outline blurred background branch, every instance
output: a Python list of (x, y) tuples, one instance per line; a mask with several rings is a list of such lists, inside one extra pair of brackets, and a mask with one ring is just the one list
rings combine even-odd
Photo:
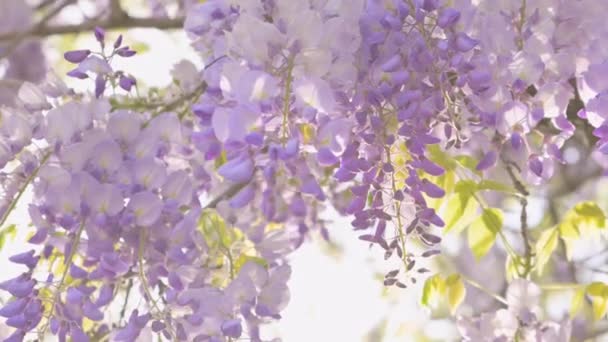
[[(78, 0), (65, 0), (50, 9), (38, 23), (33, 25), (29, 30), (21, 31), (14, 31), (0, 34), (0, 42), (5, 41), (10, 41), (12, 45), (17, 45), (23, 40), (27, 38), (38, 37), (46, 37), (56, 35), (70, 34), (90, 31), (99, 26), (107, 30), (134, 28), (155, 28), (163, 30), (178, 29), (183, 27), (184, 17), (173, 18), (157, 17), (134, 17), (130, 15), (123, 9), (118, 0), (112, 0), (108, 15), (103, 18), (96, 18), (76, 24), (65, 24), (51, 25), (47, 23), (68, 6), (76, 3)], [(42, 10), (53, 5), (56, 1), (45, 1), (38, 6)], [(5, 52), (3, 57), (9, 54)]]

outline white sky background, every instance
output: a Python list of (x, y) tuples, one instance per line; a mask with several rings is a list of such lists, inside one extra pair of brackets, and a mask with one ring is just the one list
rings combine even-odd
[[(352, 230), (348, 220), (336, 218), (336, 223), (329, 228), (331, 236), (341, 245), (342, 252), (338, 257), (330, 255), (327, 243), (323, 241), (308, 242), (291, 257), (293, 273), (290, 283), (291, 299), (281, 321), (265, 330), (266, 337), (281, 337), (284, 342), (305, 342), (366, 341), (371, 342), (414, 341), (413, 330), (424, 325), (425, 315), (417, 303), (420, 289), (396, 290), (383, 295), (383, 287), (374, 270), (382, 268), (372, 266), (371, 260), (378, 266), (386, 267), (381, 253), (371, 253)], [(200, 66), (198, 56), (189, 46), (189, 39), (182, 33), (168, 34), (154, 30), (141, 29), (129, 31), (124, 40), (125, 44), (131, 44), (135, 41), (147, 44), (150, 50), (131, 58), (116, 60), (115, 68), (126, 70), (148, 86), (163, 86), (171, 81), (170, 71), (173, 65), (184, 58)], [(26, 228), (30, 221), (27, 212), (27, 205), (31, 198), (31, 192), (27, 191), (6, 223), (18, 223), (19, 235), (0, 252), (0, 281), (16, 276), (25, 270), (8, 262), (8, 256), (31, 249), (24, 240), (31, 229)], [(389, 337), (382, 340), (364, 338), (370, 331), (384, 323)], [(73, 48), (84, 48), (97, 46), (91, 35), (82, 35)], [(430, 327), (430, 336), (436, 335), (441, 341), (454, 335), (454, 331)], [(88, 87), (92, 81), (68, 79), (68, 85), (78, 90)], [(51, 65), (59, 65), (61, 55), (58, 50), (56, 55), (51, 57)], [(5, 328), (0, 326), (0, 337)]]

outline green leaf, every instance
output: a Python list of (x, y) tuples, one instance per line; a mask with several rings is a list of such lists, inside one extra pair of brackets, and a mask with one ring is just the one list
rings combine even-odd
[(576, 205), (572, 210), (576, 214), (577, 218), (576, 223), (579, 227), (579, 229), (583, 229), (587, 228), (592, 229), (601, 229), (606, 227), (606, 217), (602, 209), (595, 203), (590, 201), (588, 202), (583, 202)]
[(508, 254), (506, 260), (505, 266), (506, 280), (511, 281), (520, 277), (520, 266), (522, 263), (521, 258), (518, 256), (512, 256)]
[(437, 145), (431, 145), (427, 146), (428, 158), (433, 162), (439, 165), (447, 171), (452, 171), (457, 168), (458, 164), (450, 155), (441, 150), (441, 148)]
[(575, 317), (581, 310), (583, 306), (584, 302), (585, 294), (585, 289), (586, 288), (582, 287), (579, 289), (577, 289), (572, 298), (569, 312), (571, 318)]
[(238, 274), (241, 268), (248, 262), (253, 262), (267, 269), (268, 265), (268, 264), (266, 260), (260, 257), (247, 255), (245, 254), (241, 254), (237, 259), (234, 264), (235, 272), (236, 273)]
[(446, 290), (446, 285), (444, 279), (438, 274), (433, 276), (426, 279), (423, 290), (421, 301), (421, 305), (428, 307), (435, 306), (438, 304), (439, 300), (444, 294)]
[(496, 181), (490, 180), (482, 180), (477, 186), (478, 190), (482, 191), (485, 190), (495, 191), (512, 194), (517, 193), (517, 192), (513, 187)]
[(456, 233), (460, 232), (473, 222), (477, 213), (479, 206), (477, 202), (472, 196), (462, 193), (453, 194), (448, 201), (445, 211), (444, 217), (446, 224), (444, 231), (446, 233), (453, 231)]
[(474, 181), (468, 180), (460, 180), (455, 186), (454, 190), (456, 193), (460, 193), (465, 194), (469, 196), (473, 196), (478, 189), (477, 190), (477, 185)]
[(578, 239), (580, 236), (580, 232), (578, 228), (578, 226), (574, 220), (570, 219), (566, 219), (561, 223), (559, 225), (559, 231), (562, 238), (567, 239)]
[(222, 217), (217, 214), (214, 210), (205, 210), (199, 219), (199, 227), (206, 241), (212, 249), (219, 246), (229, 249), (234, 241), (238, 240), (240, 234), (238, 230), (228, 227)]
[(487, 253), (493, 245), (495, 241), (497, 233), (502, 229), (503, 221), (503, 216), (501, 210), (494, 208), (488, 208), (483, 211), (483, 213), (472, 222), (468, 229), (468, 243), (475, 257), (479, 259)]
[(149, 45), (143, 42), (135, 42), (129, 44), (130, 48), (135, 51), (139, 54), (141, 55), (142, 54), (149, 51), (150, 49)]
[(538, 275), (542, 275), (545, 266), (557, 246), (559, 235), (559, 230), (554, 227), (544, 231), (540, 236), (536, 244), (536, 270)]
[(559, 228), (561, 236), (566, 239), (570, 238), (571, 239), (580, 237), (581, 230), (589, 230), (602, 229), (606, 227), (606, 216), (600, 207), (594, 202), (587, 201), (579, 203), (567, 212)]
[(470, 156), (466, 155), (460, 155), (453, 158), (455, 159), (457, 163), (473, 172), (475, 174), (479, 175), (482, 173), (476, 169), (478, 162), (479, 161)]
[(587, 293), (591, 300), (592, 304), (593, 316), (595, 320), (598, 320), (605, 316), (608, 309), (608, 287), (603, 283), (599, 282), (595, 282), (587, 286)]
[(452, 315), (453, 315), (464, 300), (466, 295), (466, 289), (462, 280), (459, 274), (453, 274), (448, 277), (445, 282), (446, 286), (448, 301)]
[(17, 228), (15, 224), (11, 224), (5, 228), (0, 231), (0, 250), (2, 250), (7, 240), (9, 239), (11, 240), (15, 238), (16, 234), (16, 228)]

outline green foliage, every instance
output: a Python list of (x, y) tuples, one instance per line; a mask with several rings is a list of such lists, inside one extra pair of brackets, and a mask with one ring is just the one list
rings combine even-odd
[(591, 234), (606, 227), (606, 217), (602, 209), (594, 202), (586, 201), (588, 202), (582, 202), (576, 205), (565, 214), (564, 218), (558, 227), (561, 237), (566, 247), (566, 255), (569, 261), (571, 259), (572, 245), (573, 241), (580, 238), (582, 234)]
[(608, 287), (606, 284), (599, 282), (594, 282), (587, 286), (586, 290), (587, 294), (590, 298), (592, 306), (593, 314), (593, 319), (598, 320), (605, 316), (608, 309)]
[(570, 317), (575, 317), (581, 310), (583, 306), (584, 302), (586, 289), (584, 287), (580, 287), (582, 288), (576, 290), (571, 301), (571, 305), (569, 311)]
[(135, 42), (130, 44), (129, 43), (130, 48), (135, 51), (140, 55), (149, 51), (150, 49), (149, 45), (143, 42)]
[(467, 169), (472, 172), (477, 176), (481, 176), (481, 172), (476, 169), (477, 163), (478, 165), (478, 160), (468, 155), (459, 155), (461, 156), (457, 156), (453, 159), (457, 162), (457, 164)]
[(219, 247), (230, 248), (233, 242), (243, 235), (235, 229), (230, 229), (222, 218), (213, 210), (206, 210), (201, 215), (199, 222), (199, 227), (209, 247), (213, 249)]
[(450, 155), (443, 151), (436, 145), (432, 145), (427, 147), (428, 156), (430, 160), (443, 168), (447, 171), (452, 171), (456, 169), (458, 164)]
[(448, 201), (446, 209), (444, 214), (444, 218), (446, 223), (445, 232), (455, 231), (457, 233), (461, 231), (473, 222), (479, 208), (479, 205), (474, 197), (476, 186), (475, 182), (471, 181), (459, 181), (455, 187), (455, 193), (451, 195)]
[(13, 224), (8, 226), (0, 231), (0, 250), (2, 250), (4, 246), (8, 239), (12, 240), (14, 239), (16, 235), (17, 229), (16, 225)]
[(458, 274), (453, 274), (444, 279), (440, 274), (436, 274), (436, 275), (429, 277), (424, 284), (421, 302), (422, 305), (430, 308), (436, 308), (447, 299), (447, 301), (451, 314), (453, 315), (464, 300), (466, 296), (466, 289), (461, 276)]
[(560, 231), (563, 237), (572, 237), (579, 238), (581, 231), (587, 231), (597, 229), (602, 229), (606, 227), (606, 216), (596, 203), (588, 201), (589, 202), (582, 202), (576, 205), (566, 213), (565, 217), (560, 226)]
[(454, 274), (446, 278), (446, 286), (448, 302), (452, 315), (454, 315), (456, 311), (461, 304), (464, 300), (466, 295), (466, 289), (460, 275)]
[(549, 260), (552, 254), (556, 248), (558, 243), (559, 234), (559, 230), (555, 227), (544, 231), (540, 236), (536, 244), (536, 271), (540, 276), (544, 269), (544, 267)]
[(503, 224), (503, 215), (501, 210), (494, 208), (488, 208), (483, 211), (481, 215), (474, 220), (469, 227), (468, 232), (468, 242), (474, 256), (478, 259), (484, 256), (488, 252), (495, 242), (496, 236), (501, 229)]
[(446, 285), (444, 280), (439, 273), (435, 275), (430, 277), (425, 281), (421, 301), (421, 305), (428, 307), (436, 306), (439, 302), (441, 298), (446, 292)]
[(237, 274), (243, 266), (248, 262), (252, 262), (257, 264), (266, 268), (268, 267), (268, 264), (266, 260), (260, 257), (247, 255), (245, 254), (241, 254), (236, 260), (234, 263), (234, 267)]
[(477, 189), (480, 191), (484, 191), (485, 190), (501, 192), (509, 194), (516, 194), (517, 192), (513, 187), (493, 180), (483, 180), (477, 185)]
[[(254, 254), (255, 248), (251, 248), (251, 243), (240, 230), (227, 224), (214, 210), (205, 210), (201, 215), (199, 219), (199, 231), (202, 234), (209, 249), (208, 253), (210, 260), (219, 265), (229, 265), (231, 278), (234, 278), (245, 264), (252, 262), (267, 268), (268, 264), (266, 260)], [(214, 279), (213, 283), (220, 287), (225, 283), (226, 279)]]

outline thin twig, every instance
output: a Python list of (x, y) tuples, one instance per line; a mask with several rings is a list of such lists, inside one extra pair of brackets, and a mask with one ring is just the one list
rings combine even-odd
[(524, 247), (524, 261), (523, 265), (524, 269), (522, 276), (525, 278), (529, 275), (532, 269), (532, 252), (531, 241), (528, 230), (528, 222), (527, 209), (528, 203), (527, 196), (529, 196), (529, 192), (516, 175), (514, 170), (513, 163), (503, 158), (503, 162), (505, 163), (507, 172), (516, 190), (522, 195), (520, 198), (521, 209), (520, 220), (520, 229)]
[(9, 206), (4, 214), (0, 220), (0, 227), (2, 227), (8, 218), (13, 209), (15, 208), (19, 200), (29, 185), (34, 179), (37, 175), (42, 166), (47, 162), (51, 155), (51, 152), (47, 152), (43, 157), (41, 161), (39, 166), (35, 169), (22, 186), (17, 195), (11, 202)]
[(226, 200), (231, 198), (235, 195), (248, 184), (250, 183), (248, 182), (243, 182), (241, 183), (236, 183), (234, 184), (226, 190), (209, 202), (204, 208), (205, 209), (215, 209), (218, 203), (222, 201), (222, 200)]
[(126, 290), (125, 299), (122, 307), (120, 313), (120, 321), (123, 321), (125, 317), (127, 305), (129, 300), (131, 290), (133, 286), (133, 280), (131, 277), (128, 282), (127, 288)]

